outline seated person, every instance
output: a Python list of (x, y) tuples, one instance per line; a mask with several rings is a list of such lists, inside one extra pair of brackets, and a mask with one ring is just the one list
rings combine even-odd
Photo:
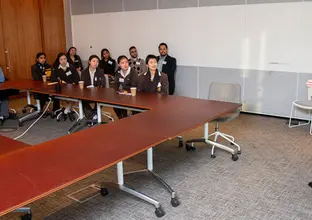
[(138, 91), (140, 91), (152, 93), (159, 93), (163, 94), (168, 95), (169, 92), (168, 87), (168, 79), (167, 75), (158, 71), (157, 66), (158, 65), (157, 61), (157, 57), (154, 55), (148, 55), (146, 58), (146, 64), (148, 69), (145, 73), (140, 75), (139, 78)]
[[(98, 67), (99, 63), (99, 57), (96, 55), (90, 55), (88, 63), (88, 67), (82, 71), (81, 76), (81, 80), (84, 81), (84, 85), (88, 87), (105, 87), (106, 83), (104, 74), (104, 70)], [(96, 110), (91, 107), (89, 102), (87, 101), (82, 101), (84, 112), (85, 115), (88, 120), (95, 120), (97, 119)]]
[(82, 69), (83, 71), (83, 65), (81, 59), (79, 55), (77, 55), (77, 49), (74, 47), (70, 47), (66, 55), (67, 55), (67, 59), (68, 63), (74, 66), (79, 74), (80, 77), (81, 74)]
[(4, 91), (0, 91), (0, 126), (2, 126), (4, 122), (5, 119), (9, 117), (9, 110), (8, 101), (8, 97), (6, 93), (8, 92)]
[[(54, 64), (54, 68), (52, 69), (51, 80), (53, 82), (60, 82), (66, 84), (78, 84), (79, 79), (79, 75), (75, 67), (76, 66), (71, 65), (67, 62), (67, 58), (65, 53), (59, 53), (56, 59)], [(71, 101), (67, 101), (63, 100), (65, 108), (62, 109), (63, 116), (64, 121), (67, 120), (67, 115), (71, 122), (75, 120), (74, 112), (72, 111), (72, 107), (75, 103)]]
[(110, 75), (108, 76), (113, 77), (115, 75), (116, 69), (116, 62), (115, 60), (111, 58), (110, 53), (108, 49), (105, 48), (101, 50), (101, 60), (99, 62), (99, 67), (104, 70), (105, 74)]
[[(51, 66), (46, 61), (46, 54), (42, 52), (38, 52), (36, 56), (36, 64), (32, 65), (31, 67), (32, 79), (35, 80), (42, 81), (42, 75), (46, 75), (45, 70), (51, 68)], [(42, 112), (47, 101), (49, 101), (49, 95), (44, 94), (34, 93), (34, 98), (40, 101), (41, 110)], [(54, 100), (53, 107), (53, 111), (56, 111), (58, 108), (59, 110), (59, 100)], [(44, 118), (48, 116), (48, 114), (46, 114), (43, 116)]]
[[(126, 90), (129, 91), (131, 87), (137, 87), (138, 85), (138, 75), (137, 71), (129, 67), (129, 62), (126, 56), (123, 55), (118, 57), (118, 64), (120, 68), (120, 70), (116, 73), (115, 78), (115, 88), (118, 90), (122, 91)], [(127, 110), (122, 109), (114, 108), (114, 110), (119, 119), (126, 117), (127, 117)]]

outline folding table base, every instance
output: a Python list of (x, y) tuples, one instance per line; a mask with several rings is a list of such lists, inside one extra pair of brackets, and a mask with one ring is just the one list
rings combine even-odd
[(122, 161), (117, 164), (117, 171), (118, 183), (104, 183), (102, 187), (101, 188), (101, 195), (104, 196), (108, 195), (108, 189), (106, 188), (110, 188), (128, 193), (149, 203), (155, 206), (155, 213), (157, 217), (161, 217), (165, 215), (165, 212), (158, 201), (146, 195), (131, 188), (124, 183), (124, 176), (127, 175), (133, 174), (144, 173), (151, 175), (157, 179), (162, 185), (164, 185), (171, 195), (171, 203), (173, 207), (176, 207), (180, 205), (180, 203), (178, 199), (175, 191), (157, 174), (153, 171), (153, 148), (151, 148), (147, 150), (147, 169), (138, 171), (131, 172), (124, 174), (123, 169), (123, 163)]

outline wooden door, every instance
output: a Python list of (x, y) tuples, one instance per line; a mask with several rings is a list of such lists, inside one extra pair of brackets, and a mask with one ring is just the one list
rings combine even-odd
[(39, 0), (39, 5), (41, 13), (42, 33), (43, 45), (43, 49), (47, 55), (47, 60), (51, 65), (55, 60), (58, 53), (62, 52), (66, 52), (65, 22), (64, 21), (64, 9), (63, 0)]
[[(3, 36), (2, 19), (2, 18), (0, 14), (0, 66), (2, 69), (6, 77), (7, 73), (6, 75), (6, 65), (5, 52), (4, 54), (5, 49), (4, 42), (4, 38), (2, 37), (1, 36)], [(0, 11), (1, 13), (1, 9)]]
[(6, 74), (9, 79), (31, 79), (31, 73), (30, 69), (31, 65), (35, 63), (35, 57), (36, 53), (42, 50), (42, 45), (40, 21), (39, 8), (38, 0), (0, 0), (1, 3), (0, 8), (0, 13), (2, 20), (2, 27), (4, 47), (4, 51), (0, 51), (0, 53), (5, 53), (6, 63)]

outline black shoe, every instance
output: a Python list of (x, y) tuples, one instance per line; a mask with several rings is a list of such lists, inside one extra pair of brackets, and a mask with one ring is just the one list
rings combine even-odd
[(74, 121), (75, 120), (74, 111), (73, 113), (72, 111), (68, 113), (68, 117), (70, 121)]
[(66, 121), (68, 117), (68, 114), (65, 114), (64, 111), (61, 117), (61, 120), (64, 121)]
[(3, 126), (4, 120), (2, 117), (0, 120), (0, 126)]

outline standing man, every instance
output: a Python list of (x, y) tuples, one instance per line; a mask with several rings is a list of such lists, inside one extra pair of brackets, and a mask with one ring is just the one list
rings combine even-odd
[(158, 63), (158, 69), (159, 71), (167, 74), (169, 83), (169, 95), (173, 95), (174, 94), (175, 86), (175, 80), (176, 64), (176, 60), (175, 58), (168, 55), (168, 47), (166, 43), (161, 43), (158, 48), (159, 50), (160, 56), (157, 57)]
[(128, 61), (129, 61), (129, 66), (137, 72), (138, 74), (139, 75), (146, 72), (147, 70), (144, 59), (138, 58), (138, 55), (137, 50), (135, 46), (133, 46), (129, 48), (130, 57)]

